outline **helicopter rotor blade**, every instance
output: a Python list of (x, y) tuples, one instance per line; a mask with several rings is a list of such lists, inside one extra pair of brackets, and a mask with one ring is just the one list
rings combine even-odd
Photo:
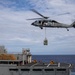
[(42, 17), (46, 19), (50, 18), (48, 17), (46, 17), (41, 14), (35, 10), (33, 9), (31, 9), (31, 10)]
[(69, 15), (70, 13), (71, 12), (66, 12), (64, 13), (58, 14), (58, 16), (63, 15)]
[(45, 20), (45, 18), (32, 18), (30, 19), (25, 19), (28, 20)]

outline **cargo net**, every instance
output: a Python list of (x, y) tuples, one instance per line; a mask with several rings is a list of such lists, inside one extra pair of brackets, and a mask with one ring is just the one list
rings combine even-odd
[(45, 28), (45, 38), (43, 42), (44, 45), (48, 45), (48, 41), (46, 37), (46, 26)]

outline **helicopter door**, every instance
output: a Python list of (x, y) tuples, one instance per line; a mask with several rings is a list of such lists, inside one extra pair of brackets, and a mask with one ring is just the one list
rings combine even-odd
[(42, 21), (42, 25), (45, 26), (48, 24), (48, 21)]
[(38, 21), (38, 24), (41, 29), (43, 29), (42, 22), (43, 21)]

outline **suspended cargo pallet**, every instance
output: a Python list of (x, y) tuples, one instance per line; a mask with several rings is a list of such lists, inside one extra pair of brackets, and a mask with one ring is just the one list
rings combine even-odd
[(44, 45), (48, 45), (48, 41), (45, 37), (45, 39), (43, 43)]

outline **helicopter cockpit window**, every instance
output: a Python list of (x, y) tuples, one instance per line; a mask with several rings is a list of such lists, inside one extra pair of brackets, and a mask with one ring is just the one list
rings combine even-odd
[(39, 21), (39, 25), (41, 22), (42, 21)]
[(42, 21), (38, 21), (38, 23), (43, 25), (44, 24), (48, 22), (49, 21), (43, 20)]

